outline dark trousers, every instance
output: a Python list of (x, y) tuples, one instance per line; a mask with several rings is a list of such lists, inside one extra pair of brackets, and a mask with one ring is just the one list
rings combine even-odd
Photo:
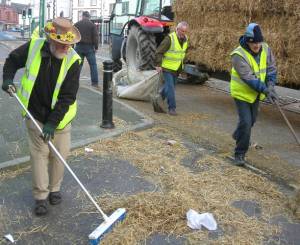
[(85, 56), (89, 64), (90, 68), (91, 79), (91, 83), (94, 85), (98, 84), (98, 73), (96, 60), (94, 46), (89, 44), (82, 44), (80, 43), (76, 45), (75, 50), (80, 56), (82, 59), (81, 67), (82, 69), (84, 58)]
[(258, 112), (259, 101), (258, 97), (255, 102), (251, 104), (247, 102), (236, 99), (234, 99), (236, 104), (237, 112), (238, 112), (239, 120), (237, 127), (233, 134), (233, 138), (236, 140), (235, 155), (241, 155), (239, 154), (245, 155), (245, 154), (248, 150), (250, 142), (251, 132), (251, 130), (256, 120)]

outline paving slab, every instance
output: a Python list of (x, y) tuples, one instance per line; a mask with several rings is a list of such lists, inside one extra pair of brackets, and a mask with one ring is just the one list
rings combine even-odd
[(254, 201), (246, 200), (239, 200), (232, 203), (232, 206), (242, 210), (247, 216), (251, 217), (260, 218), (261, 216), (261, 209), (260, 204)]
[(273, 217), (270, 221), (270, 223), (278, 225), (281, 227), (281, 231), (279, 235), (268, 238), (265, 242), (264, 245), (278, 245), (276, 244), (285, 245), (299, 245), (300, 243), (300, 223), (289, 221), (286, 217), (282, 216), (276, 216), (278, 217)]
[[(113, 129), (104, 129), (100, 127), (102, 119), (102, 101), (103, 97), (101, 92), (94, 90), (88, 86), (81, 86), (77, 97), (78, 101), (78, 112), (76, 117), (72, 124), (72, 148), (76, 148), (101, 139), (117, 135), (127, 130), (132, 130), (145, 128), (152, 126), (152, 120), (148, 118), (144, 115), (131, 107), (117, 100), (113, 100), (113, 115), (115, 120), (117, 118), (123, 121), (125, 125), (118, 125)], [(25, 162), (29, 160), (28, 154), (27, 131), (23, 120), (20, 114), (21, 109), (16, 100), (8, 96), (4, 93), (0, 93), (0, 111), (1, 117), (0, 140), (0, 168), (14, 165)]]

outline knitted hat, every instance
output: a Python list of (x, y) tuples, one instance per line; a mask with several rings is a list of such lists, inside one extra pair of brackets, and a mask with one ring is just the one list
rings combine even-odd
[(259, 25), (255, 23), (251, 23), (247, 26), (246, 30), (245, 34), (244, 34), (246, 42), (255, 43), (263, 42), (264, 39)]
[(80, 41), (81, 37), (80, 33), (77, 28), (73, 25), (71, 21), (65, 18), (61, 17), (56, 17), (52, 22), (48, 22), (45, 27), (44, 30), (47, 36), (54, 41), (63, 44), (74, 44)]

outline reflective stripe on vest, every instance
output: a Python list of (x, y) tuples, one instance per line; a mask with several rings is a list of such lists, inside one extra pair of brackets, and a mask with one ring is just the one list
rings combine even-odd
[(37, 26), (32, 33), (31, 38), (32, 39), (36, 39), (40, 38), (39, 31), (39, 26)]
[[(252, 55), (245, 49), (240, 46), (234, 50), (231, 54), (231, 56), (235, 54), (240, 55), (248, 63), (257, 79), (265, 83), (267, 66), (268, 45), (264, 42), (262, 45), (262, 50), (260, 56), (260, 64), (258, 65), (256, 61)], [(231, 71), (231, 75), (230, 88), (231, 96), (240, 100), (245, 101), (249, 103), (254, 103), (259, 93), (246, 84), (240, 77), (236, 70), (232, 67)], [(263, 100), (266, 96), (260, 92), (260, 100)]]
[[(18, 91), (18, 95), (25, 107), (28, 108), (29, 101), (32, 90), (39, 71), (42, 58), (41, 55), (41, 50), (46, 39), (39, 38), (37, 39), (31, 40), (29, 50), (28, 56), (25, 67), (25, 71), (22, 77), (20, 89)], [(63, 58), (55, 89), (52, 98), (51, 108), (53, 109), (55, 107), (61, 86), (64, 80), (69, 69), (77, 60), (81, 60), (79, 55), (70, 47), (68, 54)], [(77, 109), (77, 103), (76, 101), (71, 105), (70, 105), (68, 110), (64, 117), (60, 122), (57, 129), (62, 129), (75, 117)], [(26, 112), (24, 110), (21, 115), (25, 116)]]
[(183, 67), (183, 62), (186, 52), (188, 46), (188, 42), (186, 40), (183, 45), (183, 46), (180, 45), (176, 32), (172, 32), (174, 33), (169, 34), (170, 40), (171, 38), (171, 43), (170, 47), (168, 51), (164, 53), (164, 56), (162, 60), (162, 67), (171, 70), (176, 71), (180, 68), (181, 64)]

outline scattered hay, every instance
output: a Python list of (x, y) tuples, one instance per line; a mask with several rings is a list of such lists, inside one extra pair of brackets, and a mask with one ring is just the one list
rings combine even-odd
[(120, 128), (125, 128), (130, 124), (124, 120), (119, 118), (120, 117), (113, 117), (113, 122), (115, 125), (115, 127)]
[[(186, 223), (186, 213), (191, 207), (199, 212), (213, 212), (218, 224), (224, 230), (224, 236), (215, 241), (215, 244), (261, 244), (266, 236), (276, 235), (279, 231), (277, 226), (269, 224), (269, 218), (279, 213), (286, 212), (284, 197), (277, 189), (275, 185), (264, 178), (256, 175), (244, 169), (234, 167), (225, 162), (220, 158), (206, 156), (197, 162), (198, 166), (208, 165), (205, 171), (194, 173), (180, 164), (189, 151), (181, 144), (170, 146), (164, 144), (162, 140), (155, 138), (157, 134), (162, 133), (181, 143), (180, 137), (174, 131), (170, 131), (164, 128), (156, 128), (145, 131), (126, 133), (117, 138), (102, 141), (92, 145), (95, 155), (108, 156), (113, 154), (115, 158), (120, 158), (128, 160), (140, 170), (143, 177), (152, 179), (159, 187), (157, 192), (141, 193), (129, 196), (117, 196), (99, 197), (98, 201), (104, 207), (110, 207), (106, 212), (110, 213), (120, 207), (124, 207), (128, 210), (127, 219), (105, 238), (102, 244), (136, 244), (147, 239), (151, 235), (160, 233), (178, 236), (185, 236), (191, 244), (196, 244), (207, 242), (208, 231), (191, 232)], [(232, 202), (237, 200), (252, 200), (258, 202), (262, 210), (261, 220), (249, 217), (240, 210), (231, 206)]]
[(32, 234), (40, 232), (42, 233), (46, 231), (48, 227), (48, 223), (47, 225), (41, 225), (33, 227), (33, 229), (31, 226), (31, 229), (26, 231), (16, 232), (17, 235), (17, 239), (16, 237), (15, 242), (18, 242), (23, 236), (27, 236)]
[(188, 114), (180, 115), (178, 117), (177, 123), (178, 122), (182, 123), (186, 125), (190, 125), (195, 123), (199, 121), (207, 120), (209, 118), (207, 114), (193, 113), (186, 113)]
[(7, 169), (0, 169), (0, 181), (4, 181), (5, 180), (14, 178), (27, 171), (32, 167), (30, 166), (20, 166), (22, 167), (16, 166), (18, 167)]
[(291, 198), (291, 199), (288, 204), (289, 207), (292, 211), (297, 219), (300, 219), (300, 190), (299, 188), (296, 192), (295, 196)]

